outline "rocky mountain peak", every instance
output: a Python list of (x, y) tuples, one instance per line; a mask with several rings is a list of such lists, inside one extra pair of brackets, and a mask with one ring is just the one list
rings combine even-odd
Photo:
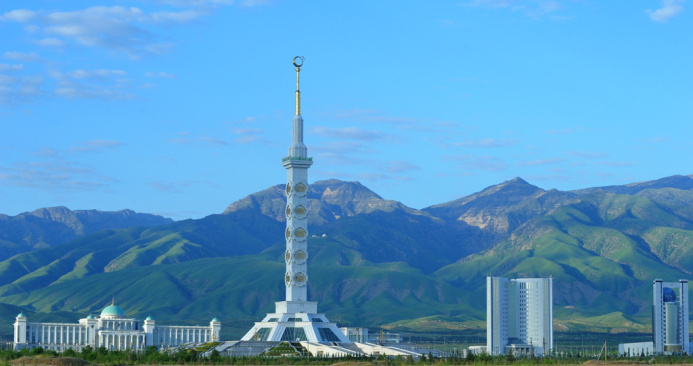
[[(308, 193), (309, 203), (309, 221), (311, 226), (315, 227), (344, 217), (381, 210), (390, 212), (397, 209), (408, 211), (416, 211), (398, 202), (384, 199), (360, 183), (333, 179), (318, 181), (310, 184)], [(265, 215), (279, 221), (285, 221), (285, 208), (286, 202), (283, 183), (250, 195), (229, 205), (223, 214), (230, 214), (245, 209), (259, 209)]]
[(310, 187), (309, 196), (311, 192), (315, 194), (316, 198), (331, 204), (347, 205), (356, 201), (371, 200), (382, 200), (381, 197), (357, 181), (349, 182), (333, 179), (331, 180), (319, 181), (312, 184)]
[(545, 213), (574, 198), (573, 194), (554, 191), (547, 195), (546, 191), (527, 182), (519, 177), (517, 177), (502, 183), (488, 187), (477, 193), (449, 202), (423, 209), (435, 216), (448, 220), (464, 221), (468, 224), (488, 231), (499, 237), (504, 237), (521, 225), (532, 218)]
[(78, 210), (73, 211), (63, 206), (36, 209), (31, 212), (27, 212), (14, 216), (6, 216), (0, 223), (0, 259), (5, 259), (12, 255), (33, 249), (58, 245), (90, 233), (108, 229), (121, 229), (136, 226), (149, 227), (167, 224), (174, 221), (157, 215), (137, 213), (128, 209), (118, 211)]

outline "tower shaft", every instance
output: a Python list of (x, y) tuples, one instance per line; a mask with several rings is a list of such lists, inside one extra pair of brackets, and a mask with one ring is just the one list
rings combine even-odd
[(292, 122), (292, 141), (288, 151), (288, 157), (284, 158), (282, 163), (287, 170), (287, 183), (285, 189), (287, 195), (286, 218), (286, 228), (285, 232), (286, 244), (285, 260), (286, 264), (285, 282), (286, 286), (286, 302), (307, 301), (307, 283), (308, 279), (307, 270), (308, 249), (307, 244), (308, 231), (307, 227), (308, 205), (308, 183), (307, 170), (312, 164), (312, 158), (307, 157), (307, 148), (303, 142), (303, 120), (300, 114), (300, 97), (299, 80), (300, 66), (295, 63), (296, 69), (296, 98), (295, 115)]
[(282, 160), (282, 164), (287, 171), (287, 182), (285, 188), (287, 198), (285, 211), (286, 217), (286, 228), (285, 232), (286, 248), (285, 254), (286, 270), (284, 278), (286, 289), (286, 299), (275, 303), (275, 313), (268, 313), (262, 321), (257, 323), (247, 332), (241, 341), (302, 341), (326, 343), (351, 343), (348, 337), (337, 328), (336, 324), (329, 321), (324, 315), (317, 312), (317, 302), (307, 300), (307, 290), (308, 276), (307, 272), (308, 250), (307, 244), (308, 232), (308, 169), (313, 163), (312, 158), (307, 156), (307, 149), (303, 142), (303, 120), (300, 114), (299, 72), (304, 60), (299, 55), (293, 59), (297, 74), (296, 99), (296, 113), (292, 122), (292, 141), (288, 151), (288, 156)]

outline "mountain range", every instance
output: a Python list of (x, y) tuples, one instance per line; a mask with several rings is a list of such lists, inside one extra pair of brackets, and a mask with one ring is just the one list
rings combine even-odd
[[(652, 181), (571, 191), (545, 190), (515, 178), (460, 199), (418, 210), (381, 197), (358, 182), (331, 180), (314, 182), (309, 188), (309, 291), (311, 299), (319, 302), (319, 309), (341, 324), (403, 330), (452, 330), (485, 325), (485, 275), (517, 277), (553, 276), (556, 330), (648, 329), (652, 280), (689, 278), (693, 269), (693, 176), (674, 176)], [(273, 186), (230, 204), (224, 212), (196, 220), (172, 221), (164, 217), (131, 212), (71, 211), (65, 208), (49, 208), (11, 217), (0, 214), (0, 308), (7, 319), (0, 320), (0, 335), (12, 332), (8, 327), (17, 308), (28, 313), (31, 319), (43, 319), (53, 314), (71, 320), (99, 311), (114, 299), (132, 317), (154, 316), (158, 320), (206, 324), (214, 315), (222, 320), (226, 337), (238, 337), (283, 298), (285, 196), (282, 185)]]

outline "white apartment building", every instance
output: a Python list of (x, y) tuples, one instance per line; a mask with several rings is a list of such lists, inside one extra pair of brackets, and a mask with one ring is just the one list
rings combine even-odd
[(530, 355), (541, 356), (553, 349), (553, 331), (552, 278), (537, 278), (509, 279), (502, 277), (489, 277), (487, 279), (487, 352), (492, 355), (503, 355), (511, 352), (517, 356)]

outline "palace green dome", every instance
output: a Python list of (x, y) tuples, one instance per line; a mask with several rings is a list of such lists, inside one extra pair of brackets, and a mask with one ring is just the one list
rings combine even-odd
[(108, 316), (125, 316), (123, 309), (115, 305), (110, 305), (103, 309), (101, 313), (101, 317)]

